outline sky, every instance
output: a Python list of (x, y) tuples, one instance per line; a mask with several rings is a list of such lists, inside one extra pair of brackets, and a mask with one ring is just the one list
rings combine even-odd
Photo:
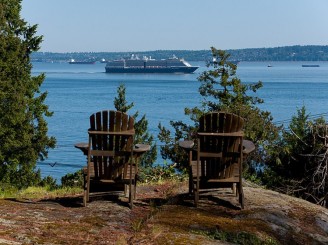
[(169, 50), (206, 50), (213, 46), (218, 49), (266, 48), (296, 45), (328, 45), (328, 0), (22, 0), (22, 6), (21, 17), (31, 25), (38, 24), (38, 35), (44, 36), (40, 51), (47, 52), (119, 52)]

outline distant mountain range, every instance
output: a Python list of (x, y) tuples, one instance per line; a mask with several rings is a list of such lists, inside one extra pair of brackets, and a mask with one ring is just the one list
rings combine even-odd
[[(207, 61), (211, 59), (211, 50), (155, 50), (157, 51), (129, 52), (80, 52), (64, 53), (42, 52), (38, 52), (32, 53), (32, 62), (67, 62), (71, 59), (79, 61), (92, 60), (97, 61), (119, 59), (125, 57), (129, 57), (133, 54), (138, 55), (141, 59), (144, 55), (156, 59), (163, 59), (171, 57), (174, 55), (180, 58), (183, 58), (188, 61)], [(269, 48), (231, 49), (226, 51), (231, 54), (231, 60), (240, 61), (328, 61), (328, 46), (312, 45), (302, 46), (297, 45), (293, 46), (289, 46)]]

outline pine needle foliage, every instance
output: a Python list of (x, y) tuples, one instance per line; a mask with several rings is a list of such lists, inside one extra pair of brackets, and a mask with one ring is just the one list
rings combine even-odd
[[(133, 116), (135, 119), (135, 123), (134, 127), (135, 129), (135, 144), (149, 144), (151, 147), (150, 151), (147, 152), (142, 155), (140, 162), (141, 167), (151, 167), (156, 160), (157, 156), (157, 149), (156, 144), (154, 141), (154, 136), (149, 133), (148, 128), (148, 120), (146, 119), (146, 115), (144, 115), (138, 120), (139, 112), (137, 111)], [(117, 97), (114, 98), (114, 105), (117, 110), (126, 113), (134, 106), (134, 103), (128, 103), (126, 99), (126, 88), (124, 84), (121, 84), (117, 89)]]
[(202, 97), (201, 105), (193, 108), (185, 108), (185, 115), (189, 116), (193, 123), (189, 125), (181, 121), (171, 121), (170, 124), (174, 131), (174, 136), (171, 135), (171, 131), (159, 124), (160, 133), (159, 134), (159, 140), (165, 144), (161, 148), (161, 154), (164, 159), (169, 159), (175, 163), (179, 169), (185, 169), (188, 165), (186, 155), (178, 145), (178, 141), (185, 139), (193, 140), (198, 130), (198, 121), (201, 116), (209, 112), (218, 111), (224, 111), (233, 113), (245, 118), (245, 138), (249, 139), (256, 143), (257, 149), (253, 156), (254, 161), (248, 163), (248, 169), (255, 173), (256, 168), (265, 161), (267, 146), (277, 138), (278, 134), (278, 129), (272, 123), (273, 118), (269, 112), (261, 110), (258, 105), (263, 103), (263, 100), (256, 96), (256, 93), (263, 85), (261, 81), (251, 84), (243, 83), (236, 74), (237, 69), (237, 65), (230, 61), (230, 55), (225, 51), (211, 47), (212, 59), (207, 65), (210, 69), (203, 72), (197, 79), (201, 84), (199, 88), (199, 92)]
[(30, 57), (31, 53), (38, 50), (42, 41), (42, 36), (36, 36), (37, 29), (37, 25), (30, 25), (20, 17), (21, 5), (21, 0), (0, 0), (0, 140), (1, 144), (0, 151), (0, 183), (9, 183), (21, 188), (37, 184), (40, 182), (40, 172), (36, 170), (36, 163), (38, 159), (42, 160), (47, 157), (48, 149), (55, 147), (55, 139), (47, 135), (48, 131), (46, 117), (50, 117), (52, 114), (45, 103), (47, 93), (39, 90), (45, 78), (44, 74), (33, 77), (31, 74), (32, 65), (30, 61)]

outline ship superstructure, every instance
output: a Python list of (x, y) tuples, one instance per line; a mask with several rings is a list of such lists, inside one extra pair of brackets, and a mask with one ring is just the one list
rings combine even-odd
[(144, 57), (140, 59), (136, 56), (132, 55), (131, 59), (125, 59), (115, 60), (107, 62), (105, 69), (107, 73), (192, 73), (200, 67), (196, 66), (191, 66), (189, 63), (182, 59), (178, 59), (175, 55), (173, 58), (167, 59), (156, 60), (149, 57)]

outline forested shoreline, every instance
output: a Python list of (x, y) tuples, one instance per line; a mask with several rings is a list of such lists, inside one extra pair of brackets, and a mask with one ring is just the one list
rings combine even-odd
[[(71, 59), (80, 60), (89, 60), (100, 61), (104, 59), (107, 60), (120, 59), (124, 57), (129, 57), (133, 54), (137, 55), (141, 58), (144, 56), (151, 57), (155, 59), (164, 59), (172, 57), (174, 55), (180, 58), (183, 58), (188, 61), (207, 61), (211, 59), (211, 49), (206, 50), (166, 50), (144, 51), (118, 52), (70, 52), (66, 53), (44, 52), (34, 52), (31, 57), (33, 62), (66, 62)], [(235, 61), (328, 61), (328, 45), (324, 46), (320, 45), (309, 45), (305, 46), (296, 45), (292, 46), (265, 48), (230, 49), (225, 51), (231, 54), (231, 59)]]

